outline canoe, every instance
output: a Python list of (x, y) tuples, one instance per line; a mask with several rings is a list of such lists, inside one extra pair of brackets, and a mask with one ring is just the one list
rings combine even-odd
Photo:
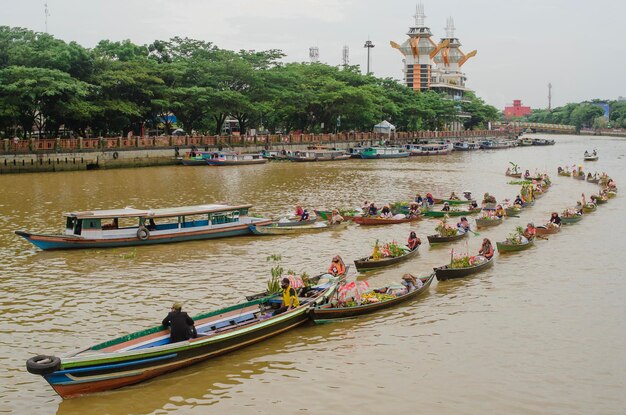
[(561, 216), (561, 220), (563, 224), (571, 224), (579, 222), (584, 217), (581, 215), (576, 215), (572, 216)]
[(594, 199), (595, 204), (606, 204), (608, 201), (608, 196), (607, 198), (599, 197), (601, 196), (596, 196)]
[(599, 184), (600, 180), (599, 178), (593, 179), (587, 178), (586, 181), (590, 183)]
[(597, 207), (597, 205), (593, 203), (587, 203), (583, 208), (583, 212), (586, 213), (590, 213), (596, 211)]
[(316, 322), (322, 322), (328, 320), (342, 319), (351, 318), (366, 314), (394, 306), (400, 303), (415, 299), (428, 290), (435, 276), (435, 272), (429, 276), (420, 278), (423, 284), (419, 289), (412, 291), (389, 300), (349, 307), (332, 307), (330, 303), (312, 308), (309, 314), (310, 318)]
[(564, 171), (562, 171), (557, 173), (559, 174), (557, 175), (562, 176), (567, 176), (565, 177), (571, 176), (571, 173)]
[(534, 206), (535, 202), (535, 200), (533, 200), (529, 202), (523, 202), (522, 205), (523, 208), (530, 207)]
[(447, 203), (452, 206), (453, 205), (459, 205), (470, 204), (471, 202), (471, 200), (457, 200), (443, 199), (443, 203)]
[(539, 235), (551, 234), (555, 234), (559, 232), (561, 228), (558, 226), (553, 226), (549, 227), (545, 226), (540, 226), (536, 227), (536, 234)]
[(315, 223), (317, 219), (315, 216), (314, 217), (310, 217), (310, 219), (301, 221), (299, 220), (295, 220), (295, 218), (289, 218), (289, 220), (285, 221), (275, 221), (275, 222), (271, 224), (280, 227), (285, 227), (302, 226), (311, 225)]
[(444, 237), (437, 234), (427, 236), (427, 238), (430, 244), (444, 243), (451, 242), (458, 240), (463, 238), (469, 234), (469, 232), (464, 232), (466, 233), (460, 233), (456, 235), (452, 236)]
[(61, 357), (40, 355), (29, 359), (26, 364), (29, 372), (43, 377), (62, 398), (69, 398), (114, 389), (138, 383), (261, 341), (289, 330), (307, 322), (310, 308), (325, 303), (334, 293), (340, 280), (332, 278), (324, 284), (310, 288), (307, 296), (301, 297), (299, 306), (273, 317), (270, 310), (282, 301), (279, 296), (267, 297), (234, 305), (205, 313), (194, 317), (198, 337), (171, 344), (169, 330), (162, 326), (153, 327), (122, 336)]
[(250, 230), (256, 235), (280, 235), (291, 234), (310, 233), (327, 230), (341, 230), (346, 228), (349, 222), (346, 221), (339, 224), (331, 225), (324, 222), (317, 222), (309, 225), (293, 226), (278, 226), (274, 224), (262, 226), (250, 225)]
[(599, 156), (595, 155), (597, 156), (584, 156), (584, 160), (587, 161), (597, 161), (599, 158)]
[(488, 268), (492, 265), (493, 261), (493, 258), (481, 264), (475, 266), (464, 268), (448, 268), (448, 264), (440, 267), (434, 268), (436, 276), (439, 281), (445, 281), (445, 280), (463, 277), (482, 271)]
[(573, 175), (572, 177), (577, 180), (586, 180), (586, 175), (582, 175), (576, 174), (578, 175)]
[(501, 253), (515, 252), (525, 250), (529, 248), (534, 245), (534, 240), (530, 240), (526, 243), (522, 244), (513, 244), (506, 242), (496, 242), (497, 250)]
[(522, 173), (505, 173), (506, 176), (516, 178), (520, 178), (522, 177)]
[(502, 223), (502, 218), (489, 219), (485, 219), (478, 218), (476, 221), (477, 227), (490, 227), (498, 225)]
[(362, 216), (360, 217), (356, 217), (352, 220), (356, 223), (363, 226), (386, 225), (404, 223), (420, 220), (420, 217), (409, 218), (397, 219), (388, 219), (377, 217), (372, 217)]
[(409, 259), (417, 255), (418, 251), (416, 247), (413, 251), (407, 250), (404, 255), (397, 257), (390, 257), (384, 258), (377, 260), (373, 260), (371, 256), (355, 260), (354, 261), (357, 271), (361, 271), (380, 268), (385, 267), (399, 263)]

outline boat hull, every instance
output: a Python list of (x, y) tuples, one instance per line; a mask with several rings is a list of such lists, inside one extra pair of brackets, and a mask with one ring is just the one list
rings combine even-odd
[(435, 276), (434, 272), (428, 277), (421, 278), (423, 286), (416, 290), (399, 297), (386, 301), (358, 306), (352, 307), (345, 307), (333, 308), (329, 306), (321, 306), (312, 309), (309, 314), (311, 319), (316, 322), (320, 322), (328, 320), (333, 320), (351, 318), (388, 308), (396, 305), (416, 298), (428, 290)]
[(206, 162), (207, 165), (216, 166), (229, 166), (248, 165), (265, 164), (268, 160), (264, 158), (258, 158), (260, 159), (244, 160), (213, 160), (207, 159)]
[(571, 224), (576, 223), (582, 220), (583, 216), (581, 215), (575, 215), (577, 216), (572, 216), (566, 217), (562, 216), (561, 219), (562, 223), (565, 224)]
[(388, 154), (360, 154), (361, 159), (386, 159), (401, 158), (405, 158), (409, 157), (409, 153), (407, 152), (408, 153)]
[(393, 265), (407, 260), (417, 255), (418, 251), (418, 247), (412, 251), (408, 251), (406, 254), (399, 257), (391, 258), (384, 258), (376, 261), (372, 260), (369, 260), (370, 257), (361, 258), (354, 261), (357, 270), (362, 271), (381, 268)]
[(446, 265), (438, 268), (434, 268), (436, 276), (439, 281), (446, 281), (444, 280), (459, 278), (471, 275), (482, 271), (492, 266), (493, 258), (486, 262), (477, 266), (473, 267), (465, 268), (450, 268)]
[[(126, 247), (191, 241), (196, 240), (213, 239), (248, 235), (252, 234), (247, 223), (242, 223), (235, 226), (224, 228), (209, 229), (161, 235), (151, 235), (148, 239), (142, 240), (135, 237), (92, 239), (81, 238), (62, 235), (48, 235), (36, 234), (20, 231), (14, 231), (17, 235), (21, 236), (34, 245), (43, 250), (77, 249), (98, 248)], [(260, 226), (271, 224), (271, 220), (264, 220), (253, 223)]]
[(491, 227), (496, 226), (502, 223), (502, 218), (497, 218), (499, 219), (491, 219), (487, 220), (483, 219), (476, 219), (477, 228), (478, 227)]
[(534, 245), (534, 241), (532, 240), (524, 244), (512, 244), (506, 243), (496, 242), (497, 250), (501, 253), (515, 252), (522, 251), (528, 249)]
[(446, 243), (451, 242), (462, 239), (463, 238), (467, 236), (469, 232), (465, 232), (465, 233), (454, 235), (455, 236), (444, 237), (437, 235), (431, 235), (427, 236), (427, 238), (430, 244)]
[(542, 226), (538, 226), (536, 229), (536, 234), (539, 235), (551, 234), (555, 234), (559, 232), (561, 228), (556, 226), (550, 227)]
[(364, 226), (387, 225), (405, 223), (416, 221), (420, 219), (420, 217), (413, 218), (395, 219), (372, 218), (366, 217), (356, 217), (352, 220), (358, 224)]

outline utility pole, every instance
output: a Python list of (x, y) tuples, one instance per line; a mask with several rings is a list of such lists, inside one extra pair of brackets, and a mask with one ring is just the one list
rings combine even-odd
[(370, 49), (375, 47), (375, 45), (368, 39), (365, 43), (364, 47), (367, 48), (367, 70), (366, 75), (369, 75), (370, 73)]
[(552, 99), (551, 93), (552, 85), (550, 82), (548, 85), (548, 111), (551, 112), (551, 97)]
[(49, 11), (48, 4), (46, 1), (44, 4), (45, 26), (45, 33), (48, 33), (48, 18), (50, 15)]

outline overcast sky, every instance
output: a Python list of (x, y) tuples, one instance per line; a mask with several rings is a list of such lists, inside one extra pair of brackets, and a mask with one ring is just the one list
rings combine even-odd
[[(129, 39), (138, 44), (179, 36), (205, 40), (227, 49), (280, 49), (287, 54), (286, 61), (308, 61), (309, 46), (319, 46), (320, 61), (333, 65), (341, 64), (343, 45), (350, 47), (350, 63), (366, 67), (366, 52), (362, 45), (369, 37), (375, 45), (372, 54), (372, 72), (381, 77), (402, 78), (402, 55), (389, 46), (389, 41), (404, 42), (409, 26), (413, 25), (416, 1), (410, 0), (116, 0), (47, 0), (49, 11), (48, 32), (65, 41), (76, 41), (86, 47), (93, 47), (101, 39), (120, 40)], [(423, 0), (427, 24), (437, 41), (445, 35), (446, 18), (452, 15), (464, 53), (479, 50), (463, 67), (467, 75), (467, 86), (500, 110), (515, 98), (535, 108), (547, 108), (547, 83), (552, 82), (553, 107), (594, 98), (611, 99), (626, 95), (626, 0), (517, 0)], [(1, 0), (0, 25), (24, 27), (36, 31), (45, 31), (44, 0)]]

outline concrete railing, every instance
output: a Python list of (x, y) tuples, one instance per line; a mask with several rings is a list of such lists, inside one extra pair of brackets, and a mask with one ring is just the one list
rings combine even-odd
[(341, 143), (382, 140), (403, 141), (409, 141), (423, 139), (468, 139), (484, 137), (506, 137), (509, 133), (505, 131), (488, 130), (473, 130), (469, 131), (423, 131), (390, 133), (390, 135), (370, 132), (366, 133), (310, 134), (268, 135), (256, 136), (167, 136), (145, 137), (94, 138), (20, 139), (4, 139), (0, 147), (0, 154), (56, 153), (130, 150), (143, 149), (158, 149), (182, 147), (227, 147), (268, 146), (284, 144), (317, 143)]

